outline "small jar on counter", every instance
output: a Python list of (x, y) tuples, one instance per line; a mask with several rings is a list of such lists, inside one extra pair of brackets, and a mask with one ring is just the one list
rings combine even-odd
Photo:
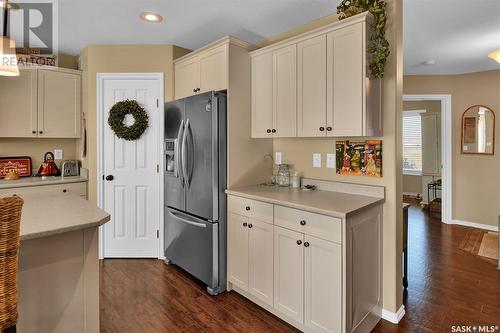
[(291, 178), (291, 184), (292, 188), (300, 188), (301, 182), (301, 178), (298, 172), (296, 171), (295, 170)]
[(290, 186), (290, 173), (289, 169), (288, 164), (279, 164), (279, 167), (277, 177), (277, 184), (280, 186), (287, 187), (285, 186)]

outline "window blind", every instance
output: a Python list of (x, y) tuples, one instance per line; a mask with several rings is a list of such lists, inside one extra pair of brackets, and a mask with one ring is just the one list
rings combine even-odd
[(403, 116), (403, 171), (406, 171), (410, 173), (422, 173), (422, 135), (421, 118), (420, 114), (410, 113)]

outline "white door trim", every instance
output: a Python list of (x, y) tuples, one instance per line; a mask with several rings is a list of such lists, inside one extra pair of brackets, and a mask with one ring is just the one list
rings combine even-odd
[[(102, 177), (104, 168), (103, 147), (104, 126), (105, 122), (103, 121), (104, 111), (103, 103), (104, 101), (103, 87), (104, 89), (103, 81), (108, 80), (141, 79), (152, 80), (158, 80), (160, 87), (160, 91), (159, 100), (160, 110), (156, 119), (151, 120), (159, 122), (158, 139), (160, 142), (157, 154), (157, 163), (159, 166), (158, 181), (160, 185), (158, 194), (159, 220), (158, 256), (159, 260), (164, 258), (163, 240), (164, 230), (163, 232), (164, 225), (160, 222), (164, 221), (164, 174), (162, 171), (164, 167), (163, 150), (164, 146), (163, 142), (164, 134), (164, 114), (163, 110), (164, 100), (164, 73), (96, 73), (97, 88), (96, 105), (97, 117), (97, 151), (96, 155), (97, 177), (97, 204), (100, 208), (104, 209), (104, 181)], [(99, 258), (104, 259), (104, 229), (102, 225), (99, 229)]]
[(441, 134), (442, 178), (442, 195), (443, 199), (442, 201), (443, 207), (442, 222), (448, 224), (453, 224), (452, 215), (452, 124), (451, 101), (451, 95), (447, 94), (405, 94), (403, 97), (403, 101), (441, 101)]

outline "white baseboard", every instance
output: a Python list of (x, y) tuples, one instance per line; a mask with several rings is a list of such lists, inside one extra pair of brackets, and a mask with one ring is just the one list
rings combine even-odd
[(397, 313), (384, 309), (382, 309), (382, 319), (383, 319), (395, 324), (398, 324), (405, 314), (405, 309), (404, 305), (401, 305), (401, 306), (397, 312)]
[(453, 219), (451, 224), (453, 224), (471, 227), (488, 230), (490, 231), (494, 231), (498, 232), (498, 226), (483, 224), (472, 222), (461, 220)]

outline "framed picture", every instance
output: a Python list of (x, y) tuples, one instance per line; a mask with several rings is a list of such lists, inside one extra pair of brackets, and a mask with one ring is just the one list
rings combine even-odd
[(349, 141), (336, 141), (336, 174), (356, 176), (382, 177), (382, 140), (353, 141)]

